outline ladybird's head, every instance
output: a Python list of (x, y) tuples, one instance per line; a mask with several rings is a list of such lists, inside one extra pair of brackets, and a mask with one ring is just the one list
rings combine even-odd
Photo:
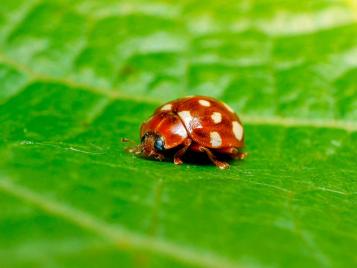
[(157, 159), (161, 160), (164, 158), (163, 153), (164, 149), (165, 151), (164, 144), (164, 139), (159, 134), (151, 132), (146, 132), (143, 136), (141, 140), (141, 144), (139, 146), (140, 154), (144, 155), (143, 156)]

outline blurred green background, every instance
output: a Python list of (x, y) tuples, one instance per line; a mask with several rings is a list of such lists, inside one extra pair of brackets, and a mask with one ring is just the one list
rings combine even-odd
[[(355, 267), (357, 263), (357, 165), (356, 161), (357, 139), (357, 0), (284, 0), (201, 1), (37, 0), (0, 0), (0, 267), (210, 267)], [(188, 95), (209, 95), (227, 102), (237, 111), (245, 125), (248, 159), (232, 162), (231, 169), (223, 172), (210, 165), (188, 164), (181, 166), (137, 158), (125, 151), (120, 139), (125, 137), (138, 141), (140, 123), (162, 102)]]

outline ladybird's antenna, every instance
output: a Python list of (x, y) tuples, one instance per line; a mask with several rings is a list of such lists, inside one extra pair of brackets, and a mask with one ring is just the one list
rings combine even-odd
[(126, 143), (130, 143), (132, 145), (136, 145), (135, 141), (132, 140), (128, 138), (121, 138), (121, 142)]
[(141, 144), (139, 144), (139, 145), (134, 142), (136, 141), (131, 140), (128, 138), (121, 138), (121, 142), (126, 143), (130, 143), (130, 147), (126, 147), (125, 150), (131, 153), (133, 153), (137, 155), (142, 154), (143, 149)]

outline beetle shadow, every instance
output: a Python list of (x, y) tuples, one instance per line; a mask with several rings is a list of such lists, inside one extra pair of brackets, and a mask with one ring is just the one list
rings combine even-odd
[[(193, 165), (198, 166), (215, 166), (205, 153), (187, 151), (183, 157), (182, 158), (183, 164)], [(166, 151), (164, 155), (165, 157), (162, 161), (162, 162), (173, 163), (174, 161), (174, 156), (177, 151), (177, 149), (172, 149), (174, 150), (170, 150)], [(215, 157), (216, 156), (218, 160), (223, 161), (230, 163), (233, 159), (230, 157), (224, 154), (219, 154), (215, 153)], [(142, 157), (149, 160), (154, 161), (159, 161), (156, 159), (152, 159), (141, 156)]]
[[(185, 165), (186, 164), (187, 164), (199, 166), (214, 166), (214, 164), (205, 153), (193, 152), (189, 151), (191, 152), (187, 152), (182, 159)], [(217, 160), (226, 162), (230, 164), (230, 163), (233, 159), (230, 157), (224, 154), (219, 154), (215, 153), (215, 155), (217, 158)]]
[[(183, 157), (182, 158), (183, 164), (193, 165), (198, 166), (215, 166), (205, 153), (187, 151)], [(136, 155), (136, 157), (149, 161), (159, 161), (167, 163), (172, 163), (173, 165), (174, 160), (174, 156), (177, 151), (177, 148), (165, 151), (164, 155), (164, 159), (160, 160), (153, 158), (147, 157), (143, 155)], [(230, 157), (224, 154), (219, 154), (215, 152), (215, 156), (216, 156), (218, 160), (223, 161), (230, 163), (233, 159)]]

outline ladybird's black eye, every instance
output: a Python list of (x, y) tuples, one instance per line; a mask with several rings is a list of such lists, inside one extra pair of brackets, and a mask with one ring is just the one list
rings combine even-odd
[(162, 138), (161, 137), (157, 137), (159, 138), (156, 138), (154, 145), (155, 149), (158, 151), (163, 151), (164, 149), (164, 143)]
[(147, 135), (146, 133), (143, 137), (142, 135), (141, 142), (142, 143), (144, 143), (145, 139), (147, 136)]

